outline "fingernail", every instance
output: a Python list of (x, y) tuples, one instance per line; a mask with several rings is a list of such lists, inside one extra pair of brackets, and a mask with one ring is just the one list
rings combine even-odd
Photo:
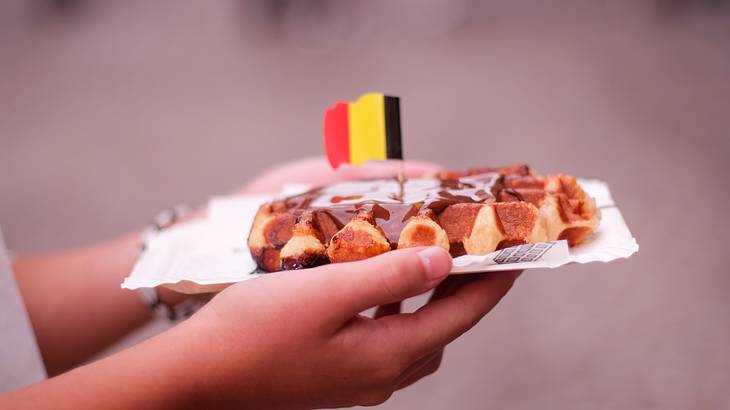
[(437, 247), (430, 247), (418, 252), (418, 256), (424, 268), (428, 278), (434, 281), (442, 279), (447, 276), (451, 268), (451, 257), (444, 249)]

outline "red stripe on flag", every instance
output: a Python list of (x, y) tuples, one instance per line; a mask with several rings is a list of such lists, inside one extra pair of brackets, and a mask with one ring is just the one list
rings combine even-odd
[(332, 107), (326, 110), (324, 118), (324, 146), (327, 157), (332, 167), (336, 169), (342, 163), (350, 163), (349, 145), (348, 108), (348, 103), (344, 102), (338, 102)]

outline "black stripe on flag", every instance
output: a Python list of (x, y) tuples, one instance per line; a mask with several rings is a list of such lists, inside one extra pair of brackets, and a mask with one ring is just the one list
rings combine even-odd
[(401, 139), (401, 129), (400, 118), (399, 97), (384, 96), (385, 125), (386, 137), (386, 157), (389, 159), (403, 159)]

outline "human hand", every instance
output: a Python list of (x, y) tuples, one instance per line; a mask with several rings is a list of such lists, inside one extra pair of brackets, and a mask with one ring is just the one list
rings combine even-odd
[[(315, 185), (322, 185), (335, 182), (366, 178), (393, 177), (399, 169), (400, 165), (395, 161), (385, 161), (369, 162), (356, 166), (345, 164), (336, 170), (332, 169), (328, 161), (321, 157), (307, 158), (282, 163), (274, 166), (264, 171), (242, 187), (233, 192), (234, 195), (278, 192), (288, 183), (303, 183)], [(441, 166), (430, 162), (409, 160), (403, 162), (403, 169), (406, 177), (417, 177), (440, 170)], [(158, 292), (160, 299), (168, 305), (174, 305), (186, 299), (190, 296), (176, 292), (160, 286)], [(202, 207), (194, 211), (184, 214), (180, 217), (179, 222), (185, 222), (205, 217), (207, 213), (207, 207)]]
[[(490, 274), (472, 274), (468, 275), (453, 275), (449, 276), (434, 289), (429, 299), (429, 303), (454, 295), (460, 289), (469, 283), (475, 280), (481, 279)], [(443, 347), (419, 361), (421, 367), (399, 383), (397, 389), (401, 389), (407, 387), (423, 378), (436, 372), (439, 368), (443, 357), (444, 347)], [(374, 318), (380, 318), (389, 315), (401, 313), (402, 302), (396, 302), (396, 303), (379, 306), (374, 313)], [(515, 280), (521, 274), (521, 270), (516, 272), (506, 272), (506, 274), (514, 275)]]
[[(204, 309), (170, 333), (168, 343), (179, 347), (185, 355), (185, 380), (190, 380), (196, 404), (200, 407), (304, 408), (379, 404), (386, 400), (396, 389), (414, 382), (437, 369), (443, 347), (476, 324), (509, 290), (519, 273), (501, 272), (478, 276), (445, 279), (451, 267), (451, 257), (442, 248), (433, 247), (398, 250), (359, 262), (334, 264), (303, 271), (287, 271), (233, 285), (214, 298)], [(432, 289), (442, 284), (432, 301), (411, 314), (398, 313), (391, 308), (381, 308), (374, 319), (359, 314), (372, 306), (392, 304)]]

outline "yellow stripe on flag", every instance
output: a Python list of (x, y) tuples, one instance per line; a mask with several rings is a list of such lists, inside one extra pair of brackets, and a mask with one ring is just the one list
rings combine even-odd
[(384, 110), (384, 97), (382, 94), (370, 93), (362, 96), (354, 103), (348, 104), (349, 129), (349, 142), (350, 164), (359, 164), (371, 159), (384, 160), (387, 158), (386, 147), (386, 136)]

